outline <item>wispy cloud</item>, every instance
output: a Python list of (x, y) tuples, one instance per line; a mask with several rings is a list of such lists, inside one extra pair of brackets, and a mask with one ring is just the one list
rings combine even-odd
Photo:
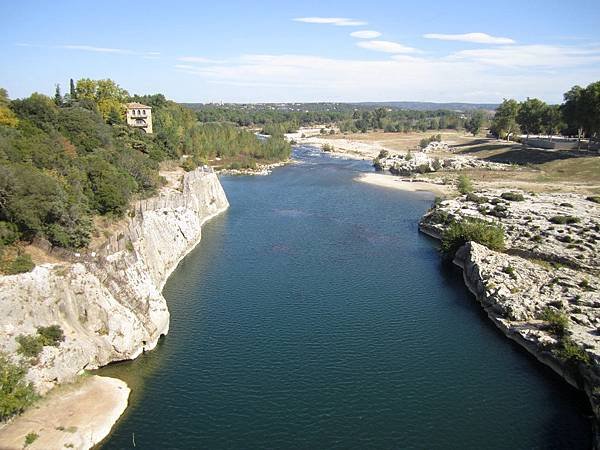
[(417, 50), (399, 43), (390, 41), (374, 40), (368, 41), (362, 41), (357, 43), (356, 45), (362, 48), (375, 51), (389, 53), (413, 53), (417, 52)]
[(177, 58), (178, 61), (185, 62), (201, 64), (218, 64), (226, 62), (226, 60), (222, 60), (212, 59), (204, 57), (194, 56), (185, 56)]
[(475, 32), (474, 33), (456, 34), (442, 34), (432, 33), (424, 34), (423, 37), (429, 39), (433, 39), (447, 41), (455, 41), (485, 44), (512, 44), (516, 43), (514, 40), (506, 37), (496, 37), (485, 33)]
[(381, 36), (383, 34), (379, 32), (371, 30), (360, 30), (362, 31), (357, 31), (350, 33), (350, 36), (357, 38), (366, 39), (374, 39)]
[(362, 26), (367, 24), (367, 22), (359, 20), (347, 18), (325, 17), (302, 17), (298, 18), (294, 18), (293, 20), (299, 22), (309, 23), (316, 24), (331, 24), (337, 26)]
[(487, 65), (511, 68), (549, 68), (556, 69), (587, 65), (600, 62), (600, 46), (586, 46), (582, 47), (568, 46), (538, 45), (516, 45), (514, 46), (457, 51), (448, 57), (449, 60), (468, 60)]
[(145, 59), (159, 59), (160, 55), (160, 52), (150, 51), (137, 51), (129, 49), (94, 46), (90, 45), (73, 44), (55, 45), (41, 45), (26, 43), (16, 43), (15, 45), (22, 47), (42, 48), (53, 49), (59, 49), (99, 53), (142, 56)]
[(117, 48), (98, 47), (94, 46), (84, 45), (59, 45), (54, 48), (59, 48), (71, 50), (78, 50), (92, 52), (107, 53), (130, 54), (134, 53), (132, 50)]

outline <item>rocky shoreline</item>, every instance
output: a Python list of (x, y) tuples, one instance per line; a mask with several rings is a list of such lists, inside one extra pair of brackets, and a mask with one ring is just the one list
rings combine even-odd
[[(44, 394), (57, 385), (76, 381), (83, 371), (98, 368), (112, 362), (135, 358), (144, 351), (153, 349), (161, 336), (167, 334), (169, 326), (169, 313), (166, 302), (161, 292), (164, 283), (183, 257), (197, 245), (201, 238), (202, 224), (228, 208), (229, 204), (216, 174), (209, 170), (200, 168), (182, 175), (179, 185), (175, 189), (166, 187), (155, 197), (135, 203), (128, 212), (128, 222), (123, 232), (111, 237), (96, 251), (64, 255), (64, 263), (38, 265), (32, 272), (0, 277), (0, 350), (16, 361), (28, 364), (27, 379), (32, 382), (39, 393)], [(16, 337), (20, 335), (35, 335), (37, 327), (59, 325), (65, 337), (59, 346), (45, 346), (34, 360), (18, 355)], [(0, 449), (5, 447), (5, 427), (0, 430)], [(97, 434), (91, 447), (105, 437)], [(18, 416), (11, 424), (19, 422), (23, 416)], [(76, 441), (88, 444), (88, 440), (82, 438)], [(107, 429), (107, 434), (118, 415)]]
[[(462, 269), (465, 283), (482, 306), (493, 323), (508, 337), (517, 343), (573, 386), (586, 393), (595, 418), (593, 422), (595, 448), (600, 446), (600, 301), (598, 279), (598, 253), (600, 214), (600, 206), (582, 197), (571, 194), (543, 194), (533, 195), (520, 191), (507, 196), (516, 200), (502, 199), (502, 191), (485, 190), (476, 194), (470, 194), (439, 202), (423, 217), (419, 225), (420, 231), (439, 240), (452, 221), (475, 219), (500, 224), (506, 233), (506, 252), (498, 252), (471, 241), (458, 250), (452, 262)], [(501, 205), (499, 217), (489, 213), (496, 205)], [(575, 219), (564, 221), (558, 217), (567, 216), (567, 209)], [(563, 237), (569, 235), (578, 240), (577, 244)]]

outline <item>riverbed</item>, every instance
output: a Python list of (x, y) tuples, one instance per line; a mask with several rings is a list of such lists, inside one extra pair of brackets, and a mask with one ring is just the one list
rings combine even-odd
[(171, 312), (171, 330), (155, 349), (130, 362), (111, 365), (99, 373), (124, 379), (132, 390), (129, 407), (101, 449), (288, 448), (590, 448), (592, 440), (586, 399), (504, 336), (490, 322), (463, 283), (459, 270), (440, 262), (436, 242), (417, 232), (418, 220), (431, 204), (432, 194), (400, 191), (353, 181), (358, 173), (372, 171), (369, 162), (334, 158), (310, 147), (295, 148), (296, 164), (276, 169), (267, 177), (221, 177), (231, 205), (228, 211), (204, 226), (201, 244), (184, 259), (163, 289)]

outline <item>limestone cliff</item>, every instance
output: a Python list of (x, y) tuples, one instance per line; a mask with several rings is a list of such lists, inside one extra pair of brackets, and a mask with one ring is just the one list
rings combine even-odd
[(200, 241), (203, 222), (228, 208), (228, 201), (217, 177), (212, 171), (198, 169), (185, 175), (177, 189), (165, 189), (156, 197), (136, 203), (130, 211), (126, 231), (110, 238), (98, 252), (67, 255), (68, 262), (61, 264), (45, 264), (37, 267), (30, 273), (0, 277), (0, 350), (15, 356), (17, 347), (15, 336), (36, 333), (36, 327), (59, 324), (65, 332), (65, 341), (58, 347), (45, 347), (27, 374), (42, 394), (55, 384), (71, 380), (81, 369), (93, 369), (114, 361), (136, 358), (142, 351), (154, 348), (159, 338), (169, 331), (169, 312), (161, 290), (168, 277), (181, 259)]
[(600, 206), (577, 194), (533, 194), (520, 191), (507, 195), (501, 191), (489, 189), (478, 193), (441, 201), (424, 216), (419, 225), (421, 231), (439, 240), (450, 223), (471, 218), (498, 223), (503, 229), (507, 248), (504, 253), (493, 251), (474, 242), (468, 242), (455, 254), (454, 263), (462, 269), (465, 282), (493, 322), (505, 335), (519, 344), (541, 362), (549, 367), (571, 384), (587, 393), (594, 416), (594, 446), (600, 449), (600, 287), (598, 283), (599, 253)]

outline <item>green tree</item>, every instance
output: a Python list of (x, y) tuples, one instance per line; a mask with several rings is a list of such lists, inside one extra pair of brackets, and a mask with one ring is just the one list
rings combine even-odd
[(510, 141), (511, 136), (518, 131), (517, 116), (519, 109), (519, 103), (512, 99), (505, 99), (497, 109), (492, 122), (491, 131), (500, 138), (506, 137), (505, 138)]
[(528, 138), (530, 134), (540, 134), (543, 130), (543, 120), (547, 104), (540, 100), (535, 98), (531, 99), (527, 98), (527, 100), (521, 103), (519, 106), (516, 120), (521, 130), (525, 132)]
[(78, 96), (77, 97), (77, 92), (74, 81), (71, 77), (70, 82), (70, 89), (69, 93), (71, 100), (77, 100)]
[(484, 115), (482, 111), (475, 111), (467, 121), (465, 124), (465, 129), (474, 135), (477, 135), (483, 125), (484, 119)]
[(563, 115), (570, 130), (576, 130), (578, 138), (578, 147), (580, 147), (581, 138), (583, 137), (587, 122), (587, 113), (588, 115), (586, 100), (585, 90), (579, 86), (574, 86), (569, 91), (564, 94), (564, 102), (562, 106)]
[(57, 84), (55, 86), (55, 92), (54, 101), (57, 106), (62, 106), (63, 102), (63, 98), (61, 94), (60, 86), (61, 85)]
[(552, 136), (560, 132), (564, 125), (562, 113), (561, 109), (559, 105), (548, 105), (544, 110), (542, 117), (542, 128), (545, 133), (550, 136), (552, 140)]

